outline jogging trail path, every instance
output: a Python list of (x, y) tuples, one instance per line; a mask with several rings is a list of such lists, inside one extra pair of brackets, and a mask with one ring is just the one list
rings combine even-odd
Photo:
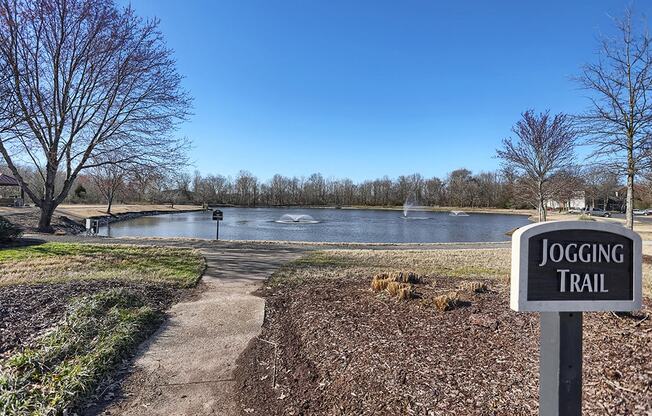
[(149, 341), (142, 346), (129, 374), (123, 383), (120, 397), (99, 413), (105, 415), (230, 415), (239, 413), (235, 407), (233, 374), (236, 360), (252, 338), (259, 335), (264, 316), (265, 300), (252, 294), (273, 271), (286, 262), (299, 257), (303, 251), (295, 248), (271, 247), (227, 247), (198, 247), (202, 250), (207, 262), (207, 268), (202, 280), (203, 290), (193, 299), (175, 304), (169, 311), (169, 318)]

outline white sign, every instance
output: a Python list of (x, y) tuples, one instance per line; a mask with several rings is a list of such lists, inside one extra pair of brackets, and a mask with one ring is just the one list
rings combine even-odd
[(642, 301), (642, 247), (640, 235), (618, 224), (588, 221), (556, 221), (532, 224), (518, 229), (512, 236), (512, 259), (510, 307), (518, 311), (565, 312), (598, 311), (628, 311), (640, 309)]

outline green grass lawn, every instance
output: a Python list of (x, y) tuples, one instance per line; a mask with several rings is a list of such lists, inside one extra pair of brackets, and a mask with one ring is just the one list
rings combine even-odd
[(196, 285), (205, 267), (205, 260), (198, 251), (190, 249), (142, 246), (47, 243), (36, 246), (0, 250), (0, 291), (13, 285), (45, 284), (45, 290), (51, 286), (91, 280), (136, 283), (141, 287), (141, 292), (130, 291), (130, 286), (110, 289), (99, 289), (94, 293), (77, 296), (68, 300), (65, 313), (59, 324), (40, 336), (29, 346), (12, 351), (0, 360), (0, 414), (33, 415), (69, 414), (94, 392), (99, 383), (162, 322), (164, 312), (147, 304), (147, 289), (143, 293), (142, 288), (166, 286), (177, 292)]
[(167, 282), (183, 287), (190, 287), (194, 285), (202, 272), (205, 264), (202, 256), (194, 249), (145, 246), (115, 245), (98, 245), (70, 243), (46, 243), (47, 244), (12, 249), (0, 250), (0, 286), (10, 284), (61, 282), (75, 280), (87, 280), (122, 279), (133, 281)]

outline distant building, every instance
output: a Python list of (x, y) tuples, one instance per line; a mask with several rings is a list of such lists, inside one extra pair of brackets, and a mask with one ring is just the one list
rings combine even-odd
[(24, 192), (18, 181), (14, 177), (0, 173), (0, 206), (23, 206), (24, 202)]
[(587, 206), (586, 199), (584, 191), (578, 191), (573, 193), (573, 196), (568, 200), (553, 199), (553, 198), (545, 200), (545, 204), (546, 208), (551, 209), (557, 210), (562, 209), (585, 209)]

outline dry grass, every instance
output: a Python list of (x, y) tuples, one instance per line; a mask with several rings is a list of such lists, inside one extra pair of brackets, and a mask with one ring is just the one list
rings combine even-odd
[(399, 289), (397, 297), (397, 299), (401, 301), (404, 300), (408, 300), (414, 297), (415, 295), (414, 287), (412, 285), (408, 284), (402, 284), (402, 285)]
[(387, 289), (388, 283), (390, 283), (390, 280), (385, 278), (380, 278), (378, 275), (373, 278), (371, 283), (371, 287), (374, 292), (379, 292), (383, 291)]
[(464, 282), (460, 284), (460, 289), (468, 292), (477, 293), (484, 293), (488, 291), (488, 287), (486, 283), (478, 281), (471, 281), (469, 282)]
[(451, 292), (445, 294), (434, 297), (425, 301), (426, 306), (432, 306), (437, 310), (441, 312), (448, 311), (456, 308), (460, 304), (460, 300), (459, 295), (455, 292)]
[(371, 289), (375, 292), (379, 292), (386, 291), (389, 296), (401, 300), (407, 300), (413, 298), (415, 295), (415, 290), (412, 284), (420, 283), (421, 279), (415, 272), (396, 271), (398, 272), (386, 272), (380, 273), (374, 276), (371, 282)]
[[(448, 249), (426, 250), (325, 250), (312, 253), (296, 262), (290, 263), (275, 273), (271, 281), (272, 285), (291, 282), (297, 283), (324, 278), (340, 279), (349, 276), (377, 276), (376, 282), (371, 283), (373, 291), (384, 291), (386, 287), (382, 280), (390, 276), (397, 276), (401, 273), (406, 274), (405, 270), (411, 270), (417, 277), (428, 276), (442, 276), (457, 277), (471, 280), (493, 278), (505, 283), (509, 281), (511, 258), (511, 250), (507, 248), (492, 248), (490, 249)], [(643, 263), (643, 291), (645, 296), (652, 297), (652, 264)], [(652, 246), (643, 245), (644, 254), (652, 254)]]
[(510, 257), (510, 250), (505, 248), (497, 249), (449, 249), (427, 250), (326, 250), (314, 252), (294, 262), (289, 263), (274, 274), (270, 282), (270, 285), (306, 282), (316, 278), (320, 279), (325, 278), (340, 279), (344, 276), (359, 275), (373, 276), (378, 274), (382, 280), (383, 274), (397, 276), (402, 272), (405, 277), (405, 270), (409, 270), (417, 276), (435, 276), (439, 275), (466, 278), (494, 278), (506, 281), (509, 279)]
[[(174, 205), (174, 209), (168, 204), (149, 205), (147, 204), (120, 204), (112, 206), (111, 213), (116, 214), (135, 213), (147, 211), (172, 212), (191, 211), (203, 208), (197, 205)], [(106, 205), (84, 205), (70, 204), (68, 205), (60, 205), (57, 209), (57, 213), (67, 216), (74, 219), (83, 219), (91, 217), (106, 215)]]

